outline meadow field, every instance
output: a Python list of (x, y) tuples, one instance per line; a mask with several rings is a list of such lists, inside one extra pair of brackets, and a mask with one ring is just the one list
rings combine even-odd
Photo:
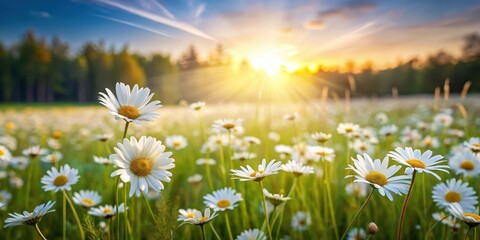
[[(115, 118), (105, 106), (59, 106), (3, 105), (0, 109), (0, 220), (4, 226), (0, 230), (0, 239), (41, 239), (41, 234), (48, 239), (325, 239), (397, 239), (405, 197), (410, 196), (405, 209), (400, 239), (477, 239), (478, 201), (480, 166), (479, 152), (480, 98), (476, 96), (423, 96), (372, 99), (312, 101), (301, 103), (267, 103), (221, 104), (213, 102), (203, 103), (183, 103), (177, 106), (164, 106), (151, 112), (150, 121), (133, 121), (140, 119), (124, 111), (117, 114), (129, 115), (132, 119)], [(403, 161), (398, 156), (400, 150), (410, 148), (425, 153)], [(459, 203), (468, 219), (458, 219), (451, 214), (454, 201)], [(50, 205), (33, 212), (35, 207), (50, 201), (55, 202), (48, 213)], [(7, 214), (26, 211), (22, 217)], [(81, 190), (94, 190), (89, 194), (79, 194)], [(12, 222), (22, 226), (7, 226)], [(211, 215), (204, 213), (207, 208)]]

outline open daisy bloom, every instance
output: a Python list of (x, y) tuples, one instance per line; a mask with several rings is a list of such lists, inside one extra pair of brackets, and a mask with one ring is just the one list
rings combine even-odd
[[(107, 219), (111, 218), (117, 214), (117, 208), (116, 206), (108, 205), (103, 205), (105, 206), (100, 206), (97, 208), (91, 208), (88, 212), (88, 214), (95, 216), (102, 217)], [(118, 207), (118, 213), (121, 213), (125, 211), (125, 208), (124, 203), (121, 203)]]
[(468, 176), (477, 177), (480, 173), (480, 162), (477, 158), (475, 154), (469, 151), (463, 151), (465, 152), (460, 152), (455, 154), (454, 156), (450, 158), (449, 165), (455, 172), (457, 174), (461, 174), (466, 177)]
[(257, 170), (255, 170), (251, 167), (248, 164), (246, 168), (241, 166), (240, 165), (241, 170), (229, 170), (233, 173), (231, 174), (237, 177), (233, 179), (238, 179), (241, 181), (248, 181), (252, 180), (257, 182), (262, 180), (266, 177), (272, 175), (277, 174), (278, 172), (281, 168), (281, 162), (277, 162), (274, 160), (270, 161), (268, 165), (267, 166), (266, 161), (267, 160), (263, 159), (261, 164), (259, 165)]
[(190, 218), (185, 219), (184, 222), (189, 223), (195, 225), (202, 225), (207, 223), (214, 219), (214, 218), (218, 216), (216, 212), (211, 213), (211, 209), (210, 208), (206, 208), (203, 215), (201, 214), (203, 213), (197, 210), (194, 210), (194, 213), (192, 217)]
[(204, 197), (204, 204), (208, 206), (209, 208), (213, 208), (215, 210), (213, 211), (218, 211), (233, 210), (237, 205), (237, 203), (243, 200), (242, 197), (241, 193), (236, 193), (234, 189), (230, 188), (223, 188), (205, 196)]
[(423, 153), (418, 149), (414, 150), (409, 147), (404, 148), (398, 147), (394, 150), (396, 151), (391, 151), (387, 156), (394, 158), (392, 159), (403, 165), (407, 166), (407, 171), (410, 172), (414, 171), (418, 171), (419, 173), (424, 172), (434, 175), (438, 180), (441, 180), (440, 176), (439, 176), (433, 171), (442, 171), (448, 173), (449, 166), (441, 163), (445, 162), (442, 155), (436, 155), (432, 157), (432, 151), (428, 150)]
[(195, 215), (195, 213), (199, 210), (195, 209), (190, 209), (190, 208), (188, 209), (179, 209), (179, 214), (177, 220), (178, 221), (184, 221), (188, 219), (193, 219)]
[(243, 231), (240, 235), (239, 234), (236, 238), (236, 240), (253, 240), (251, 239), (258, 240), (266, 240), (267, 238), (267, 236), (261, 230), (257, 229), (251, 229)]
[(120, 175), (121, 180), (124, 182), (131, 182), (129, 197), (133, 196), (134, 192), (139, 197), (141, 192), (148, 193), (149, 187), (158, 192), (164, 189), (164, 184), (160, 181), (170, 182), (172, 174), (168, 170), (175, 167), (174, 160), (169, 157), (173, 154), (170, 152), (164, 152), (165, 148), (161, 141), (157, 141), (155, 138), (142, 136), (138, 142), (135, 137), (131, 137), (130, 140), (124, 138), (123, 143), (118, 143), (118, 148), (114, 148), (116, 154), (110, 155), (110, 158), (119, 169), (114, 171), (111, 175), (112, 177)]
[(314, 168), (310, 166), (306, 166), (301, 163), (294, 160), (291, 160), (286, 163), (287, 164), (282, 164), (281, 167), (282, 170), (286, 172), (290, 172), (294, 174), (294, 175), (298, 177), (303, 175), (310, 174), (314, 173)]
[(100, 93), (101, 96), (99, 97), (100, 103), (109, 109), (111, 114), (115, 116), (115, 119), (122, 119), (128, 122), (133, 122), (138, 124), (142, 121), (152, 121), (160, 115), (154, 111), (161, 107), (160, 102), (157, 100), (149, 103), (154, 94), (150, 94), (150, 88), (140, 88), (137, 84), (132, 89), (123, 83), (116, 83), (116, 97), (109, 89), (105, 89), (107, 93)]
[(77, 169), (71, 168), (68, 164), (60, 167), (60, 170), (58, 170), (54, 167), (51, 168), (51, 170), (47, 171), (47, 175), (42, 177), (41, 182), (45, 185), (41, 187), (46, 191), (55, 190), (53, 191), (57, 192), (61, 190), (65, 190), (70, 191), (73, 184), (77, 183), (80, 177)]
[(266, 199), (274, 206), (277, 206), (291, 199), (290, 197), (285, 197), (281, 194), (275, 194), (268, 192), (268, 190), (264, 188), (263, 191), (264, 194)]
[(221, 133), (230, 132), (234, 130), (235, 128), (240, 127), (241, 127), (243, 120), (241, 119), (219, 119), (214, 122), (212, 126), (213, 127), (213, 131), (217, 133)]
[(468, 140), (469, 141), (464, 142), (464, 145), (468, 148), (474, 153), (480, 153), (480, 138), (476, 137), (473, 137)]
[(41, 146), (35, 145), (37, 146), (33, 146), (22, 151), (23, 155), (27, 156), (33, 159), (34, 158), (38, 156), (45, 155), (47, 152), (47, 150), (40, 147)]
[(16, 213), (9, 213), (10, 217), (5, 220), (5, 223), (4, 228), (15, 226), (24, 225), (35, 225), (40, 222), (43, 216), (48, 213), (55, 211), (55, 209), (51, 209), (55, 203), (50, 201), (46, 203), (36, 206), (32, 213), (30, 212), (24, 211), (23, 214)]
[(78, 205), (83, 207), (86, 208), (92, 207), (98, 204), (102, 201), (102, 197), (100, 196), (98, 192), (91, 190), (82, 190), (79, 192), (74, 193), (73, 198), (73, 202)]
[(3, 161), (8, 162), (11, 158), (12, 157), (10, 151), (4, 146), (0, 145), (0, 161)]
[(463, 183), (461, 180), (451, 179), (446, 181), (446, 183), (440, 183), (434, 186), (432, 193), (432, 197), (434, 201), (439, 207), (447, 209), (451, 203), (458, 203), (461, 207), (467, 211), (474, 211), (476, 206), (478, 202), (478, 198), (476, 193), (473, 188), (469, 187), (467, 182)]
[(353, 166), (349, 165), (347, 169), (353, 170), (358, 175), (348, 175), (347, 177), (356, 177), (355, 182), (361, 182), (369, 184), (374, 188), (377, 189), (382, 196), (386, 196), (393, 202), (392, 192), (393, 193), (400, 195), (407, 193), (411, 177), (406, 175), (392, 176), (401, 169), (401, 166), (395, 165), (388, 167), (389, 163), (389, 158), (385, 157), (383, 161), (376, 159), (374, 162), (368, 154), (364, 154), (362, 155), (357, 155), (357, 159), (353, 159)]
[(470, 227), (474, 227), (480, 224), (480, 215), (478, 215), (478, 213), (467, 212), (462, 208), (460, 204), (456, 203), (451, 203), (449, 209), (450, 213), (458, 219), (464, 222)]

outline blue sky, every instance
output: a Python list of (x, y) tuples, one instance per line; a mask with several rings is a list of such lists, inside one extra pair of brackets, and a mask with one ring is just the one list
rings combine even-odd
[(78, 50), (86, 41), (97, 41), (102, 39), (109, 45), (119, 47), (128, 44), (132, 50), (144, 53), (157, 52), (170, 53), (177, 58), (190, 43), (196, 44), (204, 55), (218, 43), (222, 43), (230, 53), (238, 57), (274, 56), (280, 58), (288, 58), (290, 62), (306, 63), (311, 62), (335, 65), (350, 60), (361, 62), (371, 60), (382, 67), (417, 55), (421, 56), (443, 49), (457, 54), (462, 42), (462, 37), (469, 33), (480, 32), (480, 1), (410, 0), (387, 1), (371, 0), (313, 1), (305, 0), (291, 1), (227, 0), (221, 1), (179, 0), (17, 0), (0, 2), (0, 40), (8, 45), (17, 41), (27, 29), (31, 29), (38, 35), (49, 37), (56, 35), (71, 44), (74, 50)]

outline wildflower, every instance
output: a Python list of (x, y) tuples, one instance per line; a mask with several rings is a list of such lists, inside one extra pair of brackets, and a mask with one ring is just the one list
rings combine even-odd
[(351, 230), (350, 230), (347, 237), (347, 240), (363, 240), (367, 238), (366, 233), (364, 229), (360, 228), (355, 228)]
[(179, 209), (179, 214), (177, 220), (178, 221), (184, 221), (189, 219), (193, 219), (195, 215), (195, 212), (199, 210), (193, 209), (187, 208), (189, 209)]
[(215, 165), (216, 163), (217, 162), (213, 159), (211, 158), (201, 158), (197, 160), (196, 161), (196, 165)]
[(45, 155), (47, 152), (47, 150), (40, 147), (41, 146), (35, 145), (37, 146), (33, 146), (22, 151), (23, 155), (27, 156), (33, 159), (34, 158), (41, 155)]
[(150, 88), (140, 88), (136, 84), (131, 91), (130, 86), (120, 83), (116, 83), (116, 96), (107, 88), (105, 89), (107, 93), (99, 93), (100, 95), (99, 99), (101, 104), (108, 108), (111, 114), (115, 116), (115, 119), (122, 119), (128, 122), (133, 122), (138, 124), (142, 121), (152, 121), (160, 115), (154, 111), (161, 107), (160, 102), (158, 100), (148, 103), (152, 98), (154, 94), (150, 94)]
[(398, 131), (398, 129), (396, 125), (392, 124), (391, 125), (383, 126), (379, 131), (380, 135), (382, 135), (386, 137), (390, 136)]
[(410, 147), (402, 148), (398, 147), (394, 150), (397, 152), (392, 151), (387, 155), (391, 157), (396, 161), (401, 164), (407, 166), (407, 172), (416, 171), (420, 172), (425, 172), (434, 175), (438, 180), (442, 179), (433, 171), (442, 171), (448, 173), (449, 165), (440, 164), (445, 161), (441, 155), (436, 155), (432, 157), (432, 151), (429, 150), (423, 153), (419, 150), (414, 150)]
[(11, 161), (9, 162), (11, 166), (20, 170), (24, 170), (28, 165), (29, 163), (29, 159), (25, 157), (21, 156), (15, 156), (17, 157), (12, 157)]
[(191, 176), (190, 175), (187, 179), (187, 183), (188, 181), (191, 184), (195, 184), (193, 185), (200, 183), (202, 181), (203, 177), (203, 176), (199, 174), (195, 174)]
[(171, 172), (166, 171), (175, 167), (174, 161), (175, 160), (169, 157), (173, 154), (170, 152), (164, 152), (165, 148), (161, 141), (157, 141), (155, 138), (142, 136), (138, 141), (135, 137), (131, 137), (130, 140), (124, 138), (123, 143), (118, 143), (118, 148), (114, 148), (116, 154), (110, 155), (110, 158), (119, 169), (115, 171), (111, 174), (112, 177), (120, 175), (121, 180), (124, 182), (131, 182), (129, 196), (133, 196), (134, 192), (139, 197), (141, 192), (148, 193), (149, 186), (158, 192), (165, 188), (161, 181), (170, 182)]
[(309, 166), (305, 166), (301, 163), (293, 160), (291, 160), (286, 163), (286, 164), (281, 165), (281, 169), (286, 172), (290, 172), (294, 174), (296, 177), (301, 176), (306, 174), (310, 174), (314, 173), (314, 168)]
[(244, 231), (239, 235), (236, 238), (236, 240), (266, 240), (267, 238), (265, 234), (261, 230), (257, 229), (250, 229)]
[(319, 133), (314, 133), (311, 135), (312, 139), (316, 141), (318, 143), (322, 144), (329, 140), (329, 138), (330, 140), (332, 136), (331, 134), (327, 134), (322, 132), (317, 132)]
[(453, 123), (453, 119), (451, 115), (446, 113), (439, 113), (434, 116), (434, 122), (438, 125), (442, 126), (443, 127), (448, 127)]
[(289, 121), (296, 121), (294, 120), (298, 119), (299, 115), (297, 112), (293, 112), (295, 113), (289, 114), (284, 115), (284, 120)]
[(359, 197), (365, 197), (367, 194), (367, 190), (368, 184), (363, 183), (359, 182), (351, 182), (353, 183), (348, 183), (345, 188), (347, 194), (352, 196)]
[(470, 149), (473, 153), (480, 153), (480, 138), (476, 137), (473, 137), (468, 140), (469, 141), (464, 142), (464, 146), (465, 146)]
[(170, 136), (166, 137), (165, 141), (165, 145), (170, 148), (173, 148), (177, 150), (185, 148), (187, 145), (187, 140), (184, 136), (178, 135), (172, 135), (174, 136)]
[(58, 152), (54, 152), (52, 153), (44, 156), (40, 159), (44, 162), (53, 164), (58, 163), (58, 161), (62, 160), (63, 156), (62, 153)]
[(113, 136), (113, 134), (109, 133), (104, 133), (102, 134), (97, 134), (94, 136), (94, 140), (95, 139), (101, 142), (105, 142), (112, 138)]
[(248, 152), (245, 151), (243, 152), (234, 153), (232, 157), (232, 160), (236, 160), (243, 161), (256, 158), (258, 156), (254, 153)]
[(102, 157), (93, 156), (94, 162), (104, 165), (106, 165), (113, 164), (113, 161), (108, 158)]
[(269, 192), (268, 191), (268, 190), (264, 188), (263, 191), (264, 194), (267, 201), (269, 201), (273, 206), (277, 206), (291, 199), (290, 197), (285, 197), (281, 194), (273, 194)]
[(7, 206), (10, 201), (12, 197), (12, 194), (6, 190), (1, 190), (0, 193), (0, 204), (4, 205), (2, 206)]
[(274, 160), (270, 161), (267, 166), (265, 158), (263, 159), (261, 164), (259, 165), (257, 170), (255, 170), (251, 167), (248, 164), (246, 168), (241, 166), (240, 165), (241, 170), (230, 170), (235, 177), (241, 181), (249, 181), (251, 180), (256, 181), (260, 181), (264, 179), (266, 177), (272, 175), (277, 174), (280, 169), (281, 165), (281, 162), (277, 162)]
[(476, 226), (480, 224), (480, 216), (476, 213), (465, 211), (459, 203), (452, 203), (450, 204), (449, 205), (449, 210), (452, 215), (458, 219), (464, 222), (471, 227)]
[(440, 144), (437, 138), (436, 137), (426, 136), (422, 141), (420, 144), (421, 147), (432, 149), (430, 148), (438, 148)]
[(440, 183), (433, 187), (432, 194), (433, 201), (441, 208), (448, 208), (450, 203), (459, 203), (461, 207), (467, 211), (473, 211), (475, 206), (478, 202), (478, 198), (476, 193), (473, 188), (469, 187), (467, 183), (460, 180), (451, 179), (446, 181), (446, 183)]
[(337, 132), (344, 135), (349, 136), (354, 132), (360, 129), (359, 125), (351, 123), (340, 123), (337, 128)]
[(356, 177), (355, 182), (361, 182), (369, 184), (374, 188), (377, 189), (382, 196), (387, 196), (393, 202), (392, 192), (393, 193), (400, 195), (407, 193), (410, 182), (410, 176), (401, 175), (399, 176), (392, 176), (400, 170), (401, 166), (395, 165), (388, 167), (389, 163), (389, 158), (385, 157), (383, 161), (378, 160), (380, 159), (372, 160), (368, 154), (363, 154), (363, 156), (357, 154), (357, 159), (353, 159), (354, 166), (350, 165), (346, 168), (352, 170), (358, 175), (348, 175), (347, 177)]
[(292, 228), (297, 231), (305, 231), (311, 224), (311, 218), (310, 214), (302, 211), (298, 211), (293, 215), (291, 223)]
[(12, 156), (10, 152), (5, 146), (1, 145), (0, 146), (0, 161), (2, 161), (6, 162), (10, 161), (10, 160)]
[(362, 154), (364, 153), (371, 154), (373, 153), (375, 149), (374, 148), (369, 142), (367, 142), (360, 140), (356, 139), (358, 140), (354, 140), (353, 147), (353, 148), (357, 153)]
[(68, 164), (61, 166), (59, 170), (53, 166), (48, 172), (47, 170), (47, 175), (42, 177), (41, 181), (44, 185), (41, 187), (46, 191), (54, 190), (56, 192), (61, 190), (65, 190), (70, 191), (73, 184), (77, 183), (80, 177), (77, 169), (71, 168)]
[(209, 208), (213, 208), (215, 212), (216, 211), (233, 210), (237, 205), (237, 203), (243, 200), (242, 197), (241, 193), (236, 193), (234, 189), (230, 188), (224, 188), (219, 190), (215, 191), (211, 194), (207, 194), (204, 198), (204, 204), (208, 206)]
[(205, 107), (206, 103), (201, 101), (199, 102), (197, 102), (190, 104), (190, 108), (195, 111), (199, 111), (201, 110)]
[(477, 177), (480, 173), (480, 161), (476, 156), (475, 154), (469, 151), (462, 151), (464, 152), (459, 152), (455, 154), (450, 158), (449, 165), (455, 172), (457, 174), (461, 174), (466, 177), (467, 176)]
[[(117, 214), (117, 208), (116, 206), (108, 205), (103, 205), (105, 206), (100, 206), (96, 208), (90, 208), (90, 211), (89, 209), (88, 214), (95, 216), (102, 217), (106, 219), (107, 219), (111, 218)], [(125, 208), (124, 203), (121, 203), (118, 207), (118, 213), (121, 213), (125, 211)]]
[(98, 192), (91, 190), (81, 190), (78, 192), (74, 193), (73, 198), (72, 198), (74, 203), (85, 208), (93, 207), (94, 206), (98, 204), (102, 201), (102, 197), (100, 196)]
[(219, 119), (214, 122), (212, 126), (213, 127), (213, 131), (217, 133), (224, 133), (233, 131), (233, 129), (241, 125), (243, 121), (242, 119)]
[(202, 213), (200, 211), (196, 210), (194, 211), (194, 215), (192, 218), (188, 218), (184, 220), (186, 222), (195, 225), (202, 225), (207, 223), (211, 221), (216, 217), (218, 216), (215, 210), (212, 214), (210, 208), (205, 208), (203, 216)]
[(309, 149), (310, 152), (314, 154), (316, 160), (317, 159), (322, 159), (325, 161), (332, 162), (335, 158), (335, 153), (334, 149), (326, 147), (318, 146), (310, 146)]
[(49, 202), (36, 206), (32, 213), (30, 212), (24, 211), (23, 214), (16, 213), (9, 213), (10, 217), (5, 220), (5, 223), (4, 228), (15, 226), (24, 225), (35, 225), (39, 223), (41, 221), (42, 217), (48, 213), (55, 211), (55, 209), (51, 209), (55, 203), (50, 201)]

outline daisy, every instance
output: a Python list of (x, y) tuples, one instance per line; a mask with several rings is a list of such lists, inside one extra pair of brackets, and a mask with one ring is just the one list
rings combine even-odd
[(292, 228), (297, 231), (305, 231), (311, 224), (311, 218), (310, 214), (302, 211), (298, 211), (293, 215), (291, 223)]
[(365, 230), (361, 228), (355, 228), (351, 230), (350, 230), (347, 237), (348, 240), (362, 240), (366, 239), (367, 236)]
[(477, 214), (479, 213), (468, 212), (470, 211), (465, 211), (459, 203), (451, 203), (449, 206), (449, 210), (452, 215), (458, 219), (464, 222), (470, 227), (474, 227), (480, 224), (480, 215)]
[(16, 213), (9, 213), (10, 218), (6, 218), (4, 228), (15, 226), (24, 225), (35, 225), (39, 223), (41, 221), (42, 217), (48, 213), (56, 211), (54, 210), (56, 209), (51, 209), (55, 203), (50, 201), (49, 202), (36, 206), (32, 213), (30, 212), (24, 211), (23, 214)]
[(86, 208), (92, 207), (98, 204), (102, 201), (102, 197), (100, 196), (98, 192), (91, 190), (81, 190), (78, 192), (74, 193), (73, 198), (73, 202), (78, 205), (83, 207)]
[(2, 161), (6, 162), (10, 161), (11, 157), (12, 157), (10, 152), (5, 146), (1, 145), (0, 146), (0, 161)]
[(219, 133), (225, 133), (233, 131), (233, 129), (241, 125), (243, 121), (243, 119), (218, 119), (220, 120), (216, 120), (212, 125), (213, 129), (214, 132)]
[(281, 168), (282, 163), (278, 161), (273, 160), (268, 163), (268, 165), (267, 166), (266, 161), (267, 160), (263, 159), (261, 164), (257, 166), (259, 167), (255, 170), (251, 167), (248, 164), (246, 168), (241, 166), (240, 165), (241, 170), (230, 170), (232, 174), (232, 175), (237, 176), (232, 179), (238, 179), (241, 181), (248, 181), (252, 180), (257, 182), (262, 180), (266, 177), (272, 175), (277, 174), (278, 172)]
[(389, 200), (393, 201), (392, 193), (400, 195), (407, 193), (411, 177), (406, 175), (392, 176), (401, 169), (401, 166), (395, 165), (388, 167), (389, 163), (389, 158), (386, 156), (382, 162), (378, 159), (374, 160), (367, 154), (362, 155), (357, 155), (357, 159), (353, 159), (354, 166), (350, 165), (346, 168), (352, 170), (358, 175), (348, 175), (347, 177), (356, 177), (355, 182), (361, 182), (369, 184), (374, 188), (377, 189), (382, 196), (387, 196)]
[(249, 144), (250, 145), (257, 145), (261, 144), (261, 140), (259, 138), (252, 136), (247, 136), (243, 138), (243, 141)]
[(194, 185), (200, 183), (202, 181), (203, 177), (203, 176), (199, 174), (195, 174), (191, 176), (190, 175), (187, 179), (187, 182)]
[(268, 190), (264, 188), (263, 191), (264, 194), (267, 201), (269, 201), (273, 206), (277, 206), (291, 199), (290, 197), (285, 197), (281, 194), (275, 194), (268, 192)]
[(394, 150), (397, 152), (392, 151), (387, 155), (393, 158), (394, 160), (403, 165), (407, 166), (407, 172), (409, 173), (412, 171), (425, 172), (434, 175), (438, 180), (442, 179), (433, 171), (442, 171), (448, 173), (449, 166), (442, 163), (446, 160), (442, 160), (444, 156), (438, 155), (432, 156), (432, 151), (428, 150), (423, 153), (418, 149), (414, 150), (409, 147), (404, 148), (398, 147)]
[(118, 148), (114, 148), (116, 154), (110, 155), (110, 158), (119, 169), (113, 172), (110, 177), (114, 177), (120, 175), (121, 180), (124, 182), (131, 182), (129, 196), (133, 196), (134, 192), (139, 197), (141, 192), (148, 193), (149, 186), (158, 192), (165, 188), (161, 181), (170, 182), (172, 174), (168, 170), (175, 167), (174, 160), (169, 157), (173, 154), (170, 152), (164, 152), (165, 148), (161, 141), (157, 141), (155, 138), (142, 136), (138, 142), (135, 137), (131, 137), (130, 140), (124, 138), (123, 143), (118, 143)]
[(233, 154), (232, 159), (232, 160), (236, 160), (243, 161), (256, 158), (258, 156), (254, 153), (249, 152), (243, 151), (245, 152), (238, 152)]
[(17, 146), (17, 139), (14, 137), (7, 135), (3, 135), (5, 136), (0, 136), (0, 145), (2, 145), (6, 147), (10, 150), (12, 151), (16, 150)]
[(384, 136), (386, 137), (390, 136), (398, 131), (398, 129), (396, 125), (392, 124), (390, 125), (384, 126), (379, 130), (379, 134)]
[(340, 123), (337, 128), (337, 132), (340, 134), (347, 135), (345, 136), (350, 136), (350, 134), (360, 129), (359, 125), (351, 123)]
[(187, 140), (184, 136), (178, 135), (174, 135), (166, 137), (165, 141), (165, 145), (170, 148), (173, 148), (177, 150), (185, 148), (187, 145)]
[(427, 148), (429, 149), (434, 148), (438, 148), (440, 144), (439, 140), (436, 137), (426, 136), (422, 141), (420, 144), (421, 147)]
[(58, 140), (53, 138), (49, 138), (48, 140), (47, 138), (47, 143), (48, 147), (52, 148), (50, 149), (59, 150), (62, 146), (62, 145)]
[(464, 146), (465, 146), (470, 149), (473, 153), (480, 153), (480, 138), (476, 137), (473, 137), (468, 140), (469, 141), (464, 142)]
[(160, 198), (160, 192), (158, 192), (150, 188), (149, 187), (148, 193), (144, 195), (147, 200), (156, 200)]
[(310, 166), (305, 166), (301, 163), (294, 160), (291, 160), (286, 163), (287, 164), (282, 164), (281, 167), (282, 170), (286, 172), (290, 172), (294, 174), (294, 175), (298, 177), (303, 175), (310, 174), (314, 173), (314, 168)]
[(177, 220), (178, 221), (183, 221), (187, 220), (192, 219), (194, 218), (195, 214), (198, 210), (188, 208), (190, 209), (179, 209), (179, 214)]
[(366, 197), (367, 195), (367, 188), (369, 185), (364, 183), (358, 182), (351, 182), (353, 183), (349, 183), (345, 186), (345, 190), (347, 194), (348, 195), (356, 197)]
[(99, 99), (101, 104), (108, 108), (111, 114), (115, 116), (115, 119), (122, 119), (128, 122), (133, 122), (138, 124), (142, 121), (152, 121), (160, 115), (154, 111), (161, 107), (160, 102), (158, 100), (148, 103), (152, 98), (154, 94), (150, 94), (150, 88), (140, 88), (136, 84), (131, 91), (130, 86), (120, 83), (116, 83), (116, 96), (107, 88), (105, 89), (107, 93), (99, 93), (100, 95)]
[[(103, 205), (105, 206), (100, 206), (97, 208), (90, 208), (90, 211), (89, 209), (88, 214), (95, 216), (102, 217), (107, 219), (111, 218), (116, 215), (117, 208), (116, 206), (108, 205)], [(121, 203), (118, 207), (118, 213), (121, 213), (125, 211), (124, 203)]]
[(203, 213), (197, 210), (194, 211), (194, 215), (192, 218), (188, 218), (183, 221), (194, 225), (203, 225), (211, 221), (216, 217), (218, 216), (216, 211), (215, 210), (212, 214), (210, 208), (206, 208), (204, 211), (204, 212), (203, 216), (202, 214)]
[(102, 134), (97, 134), (94, 136), (94, 140), (95, 139), (101, 142), (105, 142), (112, 138), (113, 136), (113, 134), (109, 133), (104, 133)]
[(446, 224), (446, 219), (449, 217), (446, 213), (442, 212), (437, 212), (432, 214), (433, 219), (437, 221), (441, 221)]
[(41, 155), (45, 155), (47, 152), (47, 150), (40, 147), (41, 146), (35, 145), (37, 146), (33, 146), (22, 151), (23, 155), (27, 156), (31, 158), (34, 158)]
[(476, 193), (473, 188), (469, 187), (467, 183), (460, 180), (452, 179), (446, 181), (446, 183), (440, 183), (433, 187), (432, 194), (433, 201), (441, 208), (448, 208), (450, 203), (459, 203), (461, 207), (467, 211), (471, 211), (475, 210), (474, 207), (478, 202), (478, 198)]
[(41, 187), (46, 191), (54, 190), (56, 192), (65, 190), (70, 191), (73, 184), (77, 183), (80, 177), (78, 174), (78, 170), (71, 167), (67, 164), (60, 167), (60, 170), (54, 167), (47, 171), (47, 175), (44, 175), (41, 179), (41, 183), (45, 184)]
[(104, 165), (106, 165), (113, 164), (113, 161), (108, 158), (102, 157), (93, 156), (94, 162)]
[(195, 111), (199, 111), (203, 109), (205, 107), (206, 103), (202, 101), (198, 101), (200, 102), (197, 102), (190, 104), (190, 109), (194, 110)]
[(321, 144), (322, 144), (329, 140), (329, 138), (330, 140), (332, 136), (331, 134), (327, 134), (322, 132), (317, 132), (319, 133), (313, 133), (311, 136), (312, 139)]
[(275, 152), (277, 152), (280, 156), (281, 159), (285, 159), (284, 158), (291, 155), (293, 151), (293, 149), (289, 146), (281, 144), (275, 146)]
[(375, 121), (379, 124), (384, 124), (388, 122), (388, 116), (384, 113), (377, 113), (375, 117)]
[(449, 114), (443, 113), (439, 113), (434, 116), (434, 122), (438, 125), (442, 126), (443, 127), (448, 127), (453, 123), (453, 119), (451, 115)]
[(15, 157), (12, 157), (11, 161), (9, 162), (11, 166), (15, 168), (20, 170), (24, 170), (28, 165), (30, 160), (27, 158), (23, 156), (19, 156)]
[(309, 149), (309, 151), (313, 153), (315, 157), (315, 159), (319, 159), (318, 160), (322, 159), (325, 161), (332, 162), (335, 158), (335, 153), (334, 149), (326, 147), (318, 146), (310, 146)]
[(475, 154), (469, 151), (463, 151), (465, 152), (460, 152), (456, 153), (450, 158), (449, 165), (455, 172), (457, 175), (461, 174), (466, 177), (467, 176), (477, 177), (480, 173), (480, 161), (476, 156)]
[(293, 112), (295, 113), (289, 114), (284, 115), (284, 120), (289, 121), (296, 121), (294, 120), (298, 119), (299, 115), (297, 112)]
[(10, 201), (12, 197), (12, 194), (9, 192), (5, 190), (1, 190), (0, 193), (0, 204), (4, 205), (2, 206), (7, 206)]
[(274, 142), (277, 142), (281, 140), (281, 136), (277, 133), (272, 131), (273, 132), (269, 132), (268, 137), (268, 139)]
[(204, 204), (210, 208), (214, 208), (214, 211), (218, 211), (233, 210), (237, 205), (237, 203), (243, 200), (242, 197), (241, 193), (236, 193), (234, 189), (230, 188), (224, 188), (219, 190), (215, 191), (211, 194), (207, 194), (204, 198)]
[(62, 153), (58, 152), (54, 152), (52, 153), (44, 156), (40, 159), (44, 162), (53, 164), (58, 163), (58, 161), (62, 160), (63, 156)]
[(261, 230), (257, 229), (250, 229), (244, 231), (239, 235), (236, 238), (236, 240), (266, 240), (267, 238), (266, 236)]
[(196, 165), (215, 165), (216, 163), (217, 162), (213, 159), (211, 158), (201, 158), (197, 160), (196, 161)]
[(359, 154), (367, 153), (368, 154), (372, 154), (375, 149), (374, 148), (370, 143), (365, 141), (359, 140), (358, 139), (354, 141), (353, 145), (353, 149)]

